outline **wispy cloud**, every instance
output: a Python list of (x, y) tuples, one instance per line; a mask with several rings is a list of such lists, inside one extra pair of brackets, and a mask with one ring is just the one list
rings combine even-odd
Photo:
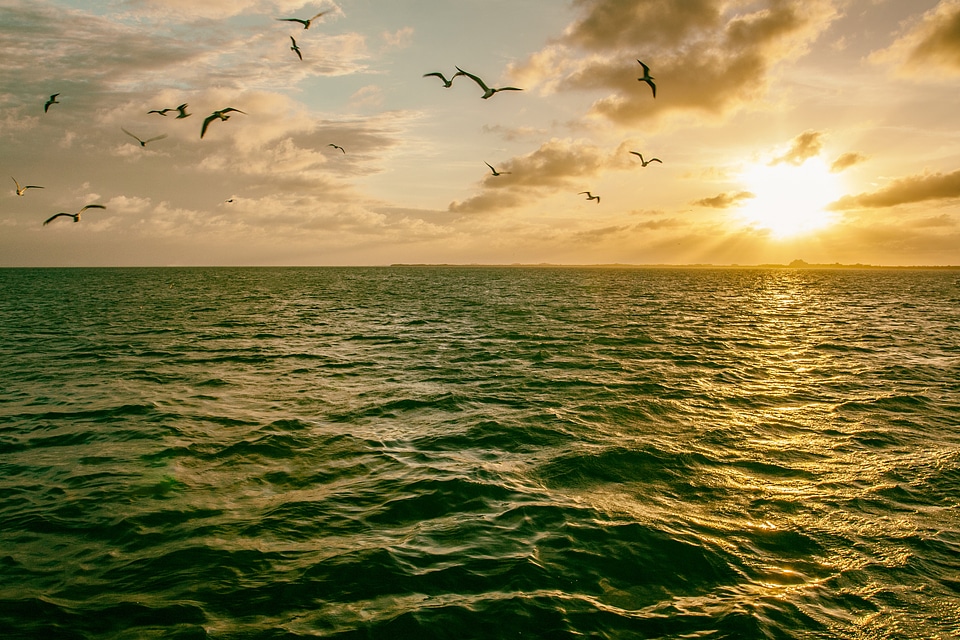
[(753, 193), (746, 191), (741, 191), (737, 192), (725, 192), (717, 195), (717, 196), (700, 199), (693, 202), (694, 205), (718, 209), (725, 209), (735, 207), (743, 201), (747, 199), (751, 199), (755, 197)]
[(830, 171), (836, 173), (840, 172), (857, 164), (859, 164), (869, 159), (865, 156), (857, 152), (848, 152), (842, 154), (834, 160), (830, 167)]

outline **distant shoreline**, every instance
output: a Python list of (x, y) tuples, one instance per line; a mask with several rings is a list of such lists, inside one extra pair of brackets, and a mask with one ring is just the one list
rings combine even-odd
[(23, 266), (0, 266), (0, 270), (35, 269), (245, 269), (290, 269), (333, 268), (337, 269), (364, 268), (501, 268), (590, 269), (675, 269), (679, 270), (708, 269), (770, 269), (793, 270), (915, 270), (922, 271), (945, 270), (960, 271), (960, 265), (883, 265), (827, 263), (808, 263), (801, 261), (795, 261), (788, 264), (769, 263), (759, 264), (713, 264), (709, 263), (675, 264), (664, 263), (656, 264), (610, 263), (582, 264), (542, 263), (511, 263), (507, 264), (487, 263), (394, 263), (387, 265), (191, 265), (138, 265), (88, 266), (67, 265)]
[(464, 267), (487, 268), (612, 268), (635, 269), (794, 269), (820, 270), (827, 269), (852, 270), (960, 270), (960, 265), (884, 265), (825, 263), (808, 263), (801, 261), (795, 261), (788, 264), (767, 263), (754, 265), (742, 264), (711, 264), (707, 263), (685, 264), (641, 264), (619, 263), (591, 264), (522, 263), (500, 264), (486, 264), (476, 263), (468, 264), (446, 263), (392, 263), (389, 267)]

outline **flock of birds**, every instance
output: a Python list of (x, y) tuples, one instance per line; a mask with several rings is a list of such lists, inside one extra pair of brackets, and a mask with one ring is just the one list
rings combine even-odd
[[(422, 77), (437, 77), (442, 81), (444, 89), (452, 87), (455, 79), (461, 76), (469, 78), (483, 90), (482, 99), (488, 99), (502, 91), (522, 91), (523, 89), (511, 86), (499, 87), (489, 87), (483, 79), (456, 66), (456, 71), (449, 79), (441, 72), (426, 72)], [(215, 111), (204, 119), (201, 127), (200, 138), (204, 137), (211, 123), (218, 120), (224, 122), (230, 119), (232, 113), (247, 114), (245, 112), (232, 106)], [(107, 209), (103, 204), (88, 204), (75, 213), (59, 212), (43, 221), (43, 226), (61, 217), (70, 217), (75, 222), (79, 222), (83, 212), (89, 209)], [(188, 104), (184, 103), (175, 107), (149, 110), (147, 114), (157, 114), (164, 117), (171, 112), (177, 112), (176, 119), (182, 119), (192, 116), (187, 111)], [(653, 97), (656, 98), (656, 84), (648, 66), (638, 59), (644, 74), (637, 80), (645, 83), (651, 88)], [(295, 18), (275, 18), (280, 21), (301, 23), (304, 30), (309, 29), (313, 21), (330, 12), (326, 9), (307, 19)], [(121, 127), (123, 132), (138, 142), (140, 146), (145, 148), (147, 144), (167, 138), (167, 133), (144, 139)], [(17, 180), (11, 176), (15, 184), (16, 196), (24, 196), (27, 189), (41, 189), (45, 187), (36, 185), (21, 186)], [(57, 98), (62, 94), (56, 93), (50, 95), (44, 106), (44, 113), (48, 112), (51, 106), (60, 103)], [(629, 152), (639, 157), (642, 167), (647, 167), (651, 162), (663, 163), (659, 158), (644, 159), (642, 154), (636, 151)], [(295, 38), (291, 35), (291, 49), (302, 62), (303, 54)], [(508, 171), (499, 171), (493, 166), (485, 162), (494, 178), (512, 173)], [(594, 200), (600, 204), (600, 196), (585, 190), (577, 195), (586, 195), (587, 201)], [(329, 146), (346, 154), (342, 146), (330, 142)], [(225, 202), (233, 202), (232, 198)]]

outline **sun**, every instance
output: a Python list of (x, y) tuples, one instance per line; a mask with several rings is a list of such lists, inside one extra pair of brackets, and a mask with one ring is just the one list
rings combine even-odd
[(753, 197), (744, 201), (738, 212), (745, 225), (769, 230), (774, 238), (787, 238), (805, 234), (827, 227), (835, 221), (834, 215), (825, 207), (842, 196), (843, 190), (840, 178), (819, 158), (810, 158), (799, 165), (787, 163), (751, 165), (740, 176)]

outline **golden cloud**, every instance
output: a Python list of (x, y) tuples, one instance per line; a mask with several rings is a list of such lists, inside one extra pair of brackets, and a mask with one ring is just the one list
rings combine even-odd
[(960, 0), (942, 0), (938, 5), (923, 15), (920, 21), (910, 27), (889, 48), (873, 53), (870, 58), (874, 62), (896, 64), (901, 71), (907, 71), (911, 73), (936, 74), (945, 71), (960, 74)]
[(947, 174), (936, 173), (905, 177), (893, 182), (888, 186), (875, 192), (843, 197), (829, 205), (829, 209), (838, 211), (865, 208), (885, 208), (905, 204), (933, 200), (956, 199), (960, 198), (960, 169)]
[(713, 197), (704, 198), (693, 202), (692, 204), (699, 206), (721, 209), (731, 208), (737, 205), (744, 200), (754, 198), (754, 194), (747, 191), (742, 191), (738, 192), (725, 192)]

